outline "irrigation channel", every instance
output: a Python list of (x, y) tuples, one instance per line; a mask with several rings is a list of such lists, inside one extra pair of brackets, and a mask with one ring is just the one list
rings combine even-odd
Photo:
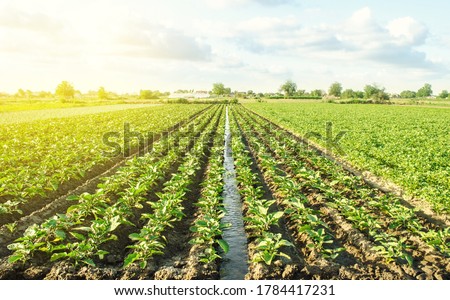
[(231, 134), (229, 122), (228, 107), (226, 109), (224, 164), (225, 173), (224, 178), (224, 183), (223, 202), (226, 213), (222, 221), (225, 224), (231, 224), (228, 228), (223, 231), (223, 237), (228, 243), (230, 247), (229, 252), (223, 255), (223, 262), (222, 260), (220, 275), (222, 280), (243, 280), (248, 271), (248, 263), (247, 240), (246, 234), (244, 229), (244, 225), (242, 211), (242, 205), (236, 182), (236, 173), (234, 167), (234, 161), (231, 148)]

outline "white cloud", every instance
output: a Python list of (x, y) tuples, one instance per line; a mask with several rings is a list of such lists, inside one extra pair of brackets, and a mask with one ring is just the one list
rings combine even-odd
[(234, 7), (244, 5), (248, 5), (253, 3), (271, 7), (276, 6), (289, 5), (293, 5), (298, 4), (298, 0), (203, 0), (205, 4), (207, 4), (209, 7), (217, 9), (221, 9), (229, 7)]
[(62, 21), (41, 13), (30, 13), (16, 9), (12, 7), (3, 7), (0, 11), (0, 28), (19, 29), (29, 31), (39, 32), (45, 34), (57, 34), (64, 28), (64, 24)]
[(255, 0), (253, 1), (263, 5), (272, 6), (287, 5), (292, 4), (296, 4), (299, 2), (296, 0)]
[(203, 60), (209, 60), (211, 56), (211, 47), (195, 38), (187, 35), (178, 30), (166, 27), (160, 24), (153, 24), (145, 22), (134, 22), (126, 26), (117, 36), (113, 38), (113, 42), (112, 49), (119, 49), (112, 52), (112, 54), (141, 57), (170, 59), (200, 61)]
[(374, 26), (376, 26), (376, 25), (373, 19), (372, 12), (369, 7), (365, 7), (353, 13), (351, 17), (348, 19), (347, 23), (351, 26), (356, 26), (352, 28), (354, 29), (360, 30), (362, 29)]
[(69, 0), (63, 2), (56, 0), (41, 1), (23, 0), (0, 5), (0, 63), (3, 67), (3, 86), (53, 87), (61, 79), (71, 80), (80, 89), (111, 85), (126, 91), (127, 86), (137, 90), (150, 82), (154, 88), (165, 89), (201, 84), (209, 87), (211, 81), (221, 81), (232, 86), (266, 90), (277, 89), (280, 83), (288, 77), (298, 81), (306, 88), (324, 88), (330, 82), (336, 80), (347, 85), (362, 84), (375, 81), (392, 87), (425, 82), (435, 75), (443, 86), (448, 85), (445, 66), (449, 64), (446, 50), (450, 44), (445, 30), (445, 19), (433, 20), (418, 11), (408, 11), (409, 16), (403, 17), (402, 11), (390, 11), (383, 16), (389, 18), (382, 22), (374, 12), (382, 10), (378, 4), (352, 11), (351, 4), (343, 6), (335, 2), (325, 5), (311, 1), (289, 0), (243, 0), (147, 1)]
[(278, 18), (255, 18), (244, 21), (236, 25), (234, 40), (239, 46), (251, 52), (260, 54), (264, 53), (279, 55), (297, 56), (347, 61), (362, 60), (398, 66), (404, 68), (411, 68), (426, 69), (437, 72), (443, 72), (443, 68), (438, 66), (428, 59), (425, 53), (420, 51), (414, 47), (424, 45), (428, 35), (428, 31), (426, 27), (411, 17), (406, 17), (393, 20), (384, 26), (378, 23), (369, 8), (365, 7), (355, 12), (347, 19), (339, 24), (323, 24), (319, 26), (302, 26), (301, 21), (296, 17)]
[(13, 7), (5, 6), (0, 9), (0, 52), (9, 55), (24, 57), (31, 57), (37, 62), (48, 62), (50, 57), (57, 60), (65, 56), (67, 57), (72, 56), (79, 52), (81, 37), (68, 26), (60, 19), (41, 13), (32, 13), (17, 9)]
[(423, 45), (428, 35), (428, 31), (425, 26), (414, 19), (410, 17), (405, 17), (403, 18), (396, 19), (390, 22), (387, 27), (390, 33), (397, 41), (401, 45)]
[(89, 16), (82, 22), (65, 22), (41, 13), (31, 13), (11, 7), (6, 7), (0, 10), (0, 51), (13, 55), (33, 55), (35, 62), (54, 60), (65, 58), (69, 61), (77, 61), (84, 59), (94, 62), (98, 59), (102, 59), (102, 55), (115, 55), (145, 58), (155, 58), (198, 61), (210, 59), (211, 54), (211, 47), (195, 37), (190, 36), (177, 29), (169, 28), (161, 24), (143, 21), (138, 18), (125, 15), (122, 19), (112, 23), (104, 23), (101, 16), (95, 19)]
[(291, 17), (282, 18), (268, 17), (258, 17), (243, 21), (238, 24), (236, 29), (239, 31), (252, 32), (258, 32), (263, 33), (268, 31), (273, 32), (275, 31), (284, 32), (287, 30), (295, 30), (300, 28), (300, 24), (299, 20), (291, 16)]
[(219, 9), (223, 9), (223, 8), (235, 6), (240, 5), (247, 3), (248, 3), (248, 0), (203, 0), (207, 6), (208, 5), (210, 8)]

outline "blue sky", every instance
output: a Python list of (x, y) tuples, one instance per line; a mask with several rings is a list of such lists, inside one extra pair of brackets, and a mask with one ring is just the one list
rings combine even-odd
[(345, 88), (362, 89), (365, 84), (375, 83), (385, 87), (390, 92), (399, 92), (406, 89), (416, 90), (428, 81), (437, 95), (442, 89), (450, 89), (450, 19), (448, 15), (450, 3), (442, 0), (429, 2), (425, 1), (289, 0), (177, 0), (159, 1), (137, 0), (124, 1), (114, 0), (65, 0), (21, 0), (9, 1), (1, 0), (0, 5), (0, 91), (14, 92), (19, 88), (35, 90), (53, 90), (61, 80), (69, 80), (81, 91), (96, 90), (100, 85), (115, 92), (136, 92), (142, 89), (157, 89), (165, 91), (180, 89), (210, 89), (213, 82), (222, 82), (233, 90), (276, 91), (287, 78), (295, 81), (301, 90), (326, 89), (335, 81), (341, 82)]

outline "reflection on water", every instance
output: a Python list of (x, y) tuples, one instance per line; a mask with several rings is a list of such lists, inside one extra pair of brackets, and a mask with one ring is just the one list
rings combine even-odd
[(224, 180), (225, 184), (223, 196), (224, 206), (227, 212), (221, 222), (232, 224), (229, 228), (225, 229), (223, 233), (223, 238), (229, 243), (229, 252), (223, 255), (221, 267), (221, 279), (226, 280), (243, 280), (248, 270), (247, 238), (245, 233), (242, 212), (242, 206), (239, 193), (237, 188), (236, 175), (234, 168), (234, 162), (231, 149), (231, 135), (229, 123), (228, 106), (226, 110), (225, 139), (224, 161), (225, 173)]

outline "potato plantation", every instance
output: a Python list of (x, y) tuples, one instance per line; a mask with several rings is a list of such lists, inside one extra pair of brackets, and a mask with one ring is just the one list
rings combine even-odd
[[(248, 266), (244, 279), (450, 279), (449, 179), (448, 110), (420, 110), (381, 106), (355, 108), (351, 116), (337, 105), (283, 104), (256, 103), (241, 105), (166, 105), (27, 122), (2, 124), (0, 162), (0, 279), (220, 279), (223, 259), (235, 259)], [(224, 152), (233, 156), (245, 234), (248, 257), (226, 257), (235, 241), (223, 239), (224, 232), (235, 226), (221, 221), (227, 213), (224, 204)], [(108, 148), (102, 141), (102, 134), (111, 131), (123, 132), (123, 123), (130, 123), (134, 131), (157, 133), (143, 155), (107, 157)], [(302, 137), (308, 131), (324, 132), (326, 121), (335, 121), (335, 135), (340, 130), (354, 130), (341, 142), (348, 155), (337, 160), (306, 144)], [(367, 170), (386, 181), (392, 181), (407, 192), (404, 197), (384, 186), (376, 185), (365, 176), (341, 163), (342, 159), (363, 171)], [(226, 123), (230, 128), (231, 149), (225, 149)], [(387, 110), (380, 118), (378, 109)], [(132, 153), (138, 150), (134, 139)]]

